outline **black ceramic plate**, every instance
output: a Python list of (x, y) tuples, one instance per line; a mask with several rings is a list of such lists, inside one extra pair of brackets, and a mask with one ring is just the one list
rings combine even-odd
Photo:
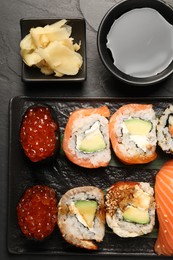
[[(28, 67), (23, 61), (22, 66), (22, 79), (24, 82), (47, 81), (53, 82), (66, 81), (79, 81), (77, 82), (84, 81), (86, 78), (86, 29), (85, 20), (81, 18), (77, 19), (65, 19), (67, 20), (67, 24), (71, 26), (72, 28), (72, 35), (71, 35), (74, 39), (74, 43), (79, 43), (81, 40), (81, 47), (79, 51), (78, 52), (82, 55), (83, 59), (83, 63), (81, 68), (77, 75), (71, 76), (64, 75), (64, 76), (59, 78), (52, 75), (47, 76), (41, 73), (39, 69), (34, 67)], [(52, 24), (57, 21), (62, 20), (60, 19), (21, 19), (20, 21), (21, 33), (21, 39), (22, 39), (28, 34), (30, 29), (33, 27), (42, 26), (40, 27), (44, 26), (48, 24)]]
[(117, 236), (106, 226), (106, 232), (103, 242), (99, 244), (99, 251), (93, 252), (80, 249), (68, 244), (62, 237), (57, 226), (50, 237), (41, 242), (31, 241), (24, 237), (20, 230), (17, 222), (16, 207), (25, 190), (32, 185), (41, 184), (45, 184), (55, 189), (57, 193), (57, 197), (58, 201), (63, 194), (68, 190), (74, 187), (86, 185), (93, 185), (104, 190), (117, 181), (143, 181), (148, 182), (154, 185), (156, 174), (164, 162), (171, 157), (158, 150), (158, 158), (153, 162), (149, 164), (136, 166), (125, 166), (118, 161), (112, 153), (112, 159), (108, 167), (97, 169), (87, 169), (74, 165), (67, 159), (62, 151), (52, 164), (39, 166), (27, 160), (20, 145), (19, 134), (20, 124), (24, 113), (29, 106), (42, 103), (50, 105), (56, 112), (60, 127), (61, 137), (63, 134), (64, 128), (68, 119), (70, 112), (78, 108), (97, 107), (105, 104), (111, 109), (111, 114), (122, 105), (126, 103), (152, 103), (155, 110), (158, 116), (166, 107), (169, 103), (173, 103), (173, 99), (169, 98), (161, 99), (154, 99), (144, 98), (140, 100), (116, 98), (43, 98), (15, 97), (10, 101), (9, 112), (9, 194), (8, 217), (8, 251), (15, 254), (60, 254), (71, 255), (75, 254), (106, 255), (121, 255), (156, 256), (153, 249), (157, 234), (157, 224), (151, 234), (135, 238), (121, 238)]

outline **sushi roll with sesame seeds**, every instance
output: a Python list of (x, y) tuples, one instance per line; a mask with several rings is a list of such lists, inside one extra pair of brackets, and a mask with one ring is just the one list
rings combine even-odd
[(160, 115), (159, 121), (157, 127), (157, 134), (158, 144), (164, 152), (173, 154), (173, 105), (169, 105), (165, 110), (161, 116)]
[(90, 250), (97, 250), (98, 248), (97, 242), (101, 242), (105, 234), (105, 221), (104, 198), (104, 194), (102, 190), (96, 187), (92, 186), (84, 186), (80, 187), (73, 188), (67, 191), (61, 198), (58, 205), (58, 225), (64, 239), (69, 243), (77, 247), (84, 248)]
[(142, 182), (117, 182), (108, 189), (106, 195), (106, 202), (105, 200), (106, 208), (106, 221), (108, 225), (113, 231), (116, 234), (121, 237), (135, 237), (150, 233), (153, 229), (155, 222), (155, 203), (153, 195), (154, 193), (153, 188), (148, 183)]

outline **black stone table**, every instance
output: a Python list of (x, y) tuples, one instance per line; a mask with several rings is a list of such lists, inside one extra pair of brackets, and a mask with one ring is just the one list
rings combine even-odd
[[(35, 0), (1, 0), (0, 3), (0, 168), (0, 203), (1, 207), (0, 216), (1, 229), (0, 234), (0, 260), (13, 259), (19, 259), (23, 260), (34, 259), (67, 259), (67, 256), (12, 255), (8, 253), (7, 246), (7, 225), (8, 185), (8, 150), (9, 112), (8, 114), (9, 101), (13, 96), (23, 95), (33, 97), (124, 97), (153, 97), (173, 97), (173, 76), (171, 76), (165, 81), (153, 87), (139, 88), (133, 88), (114, 78), (110, 74), (105, 68), (101, 61), (97, 51), (96, 37), (99, 24), (104, 14), (117, 0)], [(81, 18), (86, 18), (86, 40), (87, 62), (87, 78), (85, 82), (81, 83), (66, 83), (62, 82), (53, 84), (42, 83), (28, 84), (23, 83), (21, 79), (21, 61), (19, 45), (21, 37), (20, 34), (20, 18)], [(173, 0), (168, 0), (169, 4), (173, 5)], [(130, 259), (126, 256), (121, 259)], [(98, 259), (96, 254), (93, 258)], [(84, 256), (85, 260), (90, 257)]]

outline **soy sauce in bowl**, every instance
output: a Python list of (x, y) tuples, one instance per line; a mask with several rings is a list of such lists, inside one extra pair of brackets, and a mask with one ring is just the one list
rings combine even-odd
[[(160, 0), (122, 0), (110, 8), (104, 16), (99, 26), (97, 34), (97, 47), (101, 60), (109, 72), (118, 79), (130, 85), (137, 86), (148, 86), (157, 84), (166, 79), (173, 74), (173, 7), (164, 1)], [(162, 86), (159, 83), (158, 86)]]
[(160, 13), (155, 10), (151, 8), (136, 8), (124, 14), (114, 21), (107, 36), (107, 46), (110, 50), (112, 55), (114, 65), (120, 70), (126, 74), (134, 77), (143, 78), (152, 76), (156, 75), (166, 69), (173, 60), (173, 26), (169, 23), (164, 18)]

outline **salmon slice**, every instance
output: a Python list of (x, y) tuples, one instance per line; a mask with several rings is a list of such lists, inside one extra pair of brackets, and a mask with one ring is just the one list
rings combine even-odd
[[(155, 151), (155, 150), (151, 153), (148, 155), (147, 153), (143, 154), (128, 155), (124, 150), (120, 148), (121, 144), (120, 137), (115, 131), (115, 125), (118, 127), (120, 127), (117, 122), (119, 122), (120, 119), (123, 115), (128, 113), (128, 111), (132, 111), (133, 113), (145, 110), (146, 109), (152, 109), (152, 105), (150, 104), (126, 104), (128, 105), (124, 105), (117, 110), (112, 116), (110, 119), (109, 126), (109, 130), (110, 138), (112, 145), (114, 151), (116, 155), (123, 163), (128, 164), (141, 164), (148, 163), (156, 159), (157, 155)], [(152, 148), (153, 147), (150, 147), (150, 151)]]
[(173, 255), (173, 160), (169, 160), (169, 161), (165, 163), (156, 176), (155, 191), (156, 209), (158, 217), (159, 223), (159, 231), (157, 239), (154, 248), (156, 254), (161, 255), (169, 256)]
[(71, 149), (71, 148), (69, 145), (69, 141), (73, 135), (73, 128), (74, 122), (80, 118), (88, 117), (95, 114), (102, 116), (106, 118), (110, 116), (110, 112), (107, 106), (100, 106), (102, 107), (94, 108), (84, 108), (78, 109), (74, 111), (71, 113), (66, 125), (64, 133), (63, 141), (62, 146), (63, 150), (70, 161), (80, 166), (87, 168), (93, 168), (104, 167), (108, 165), (110, 160), (110, 158), (106, 161), (98, 161), (98, 163), (95, 163), (95, 164), (91, 161), (89, 155), (87, 159), (86, 155), (85, 158), (79, 157), (76, 151)]

